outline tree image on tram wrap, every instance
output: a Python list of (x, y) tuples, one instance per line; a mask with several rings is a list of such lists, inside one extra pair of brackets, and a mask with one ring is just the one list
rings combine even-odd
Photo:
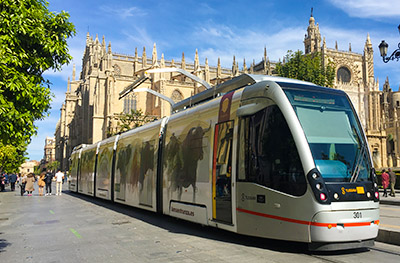
[(81, 192), (88, 193), (93, 193), (93, 188), (94, 170), (95, 164), (96, 150), (95, 148), (88, 151), (82, 153), (81, 162), (81, 170), (80, 181), (78, 185)]
[(127, 192), (132, 193), (140, 203), (151, 206), (152, 204), (152, 195), (154, 171), (154, 164), (155, 160), (154, 156), (155, 152), (154, 145), (155, 140), (145, 141), (138, 139), (132, 139), (132, 137), (124, 138), (119, 142), (117, 152), (116, 175), (116, 182), (115, 186), (116, 196), (119, 200), (125, 200)]

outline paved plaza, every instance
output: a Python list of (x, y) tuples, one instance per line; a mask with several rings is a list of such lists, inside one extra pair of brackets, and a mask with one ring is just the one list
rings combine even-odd
[[(61, 196), (39, 196), (35, 191), (32, 197), (20, 196), (18, 192), (8, 191), (0, 193), (0, 262), (7, 262), (242, 262), (324, 262), (328, 261), (333, 262), (400, 262), (399, 247), (377, 242), (374, 250), (365, 250), (347, 253), (314, 255), (307, 251), (305, 244), (249, 237), (199, 225), (137, 209), (63, 191)], [(396, 210), (381, 210), (391, 214), (400, 213), (400, 206), (385, 206)], [(391, 225), (385, 218), (381, 218), (381, 224)]]

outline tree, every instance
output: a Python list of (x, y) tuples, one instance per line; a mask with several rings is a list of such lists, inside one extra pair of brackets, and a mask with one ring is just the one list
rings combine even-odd
[(54, 172), (60, 167), (60, 163), (57, 161), (53, 161), (51, 162), (47, 165), (47, 169), (52, 171)]
[(317, 52), (310, 54), (305, 55), (299, 50), (293, 53), (290, 49), (285, 57), (285, 63), (278, 63), (275, 70), (279, 76), (308, 81), (321, 86), (333, 87), (333, 82), (335, 75), (335, 70), (334, 63), (330, 60), (328, 60), (326, 65), (324, 65), (323, 60), (321, 54)]
[(0, 5), (0, 141), (5, 145), (19, 146), (30, 142), (30, 137), (36, 133), (37, 128), (33, 122), (47, 117), (51, 101), (50, 82), (41, 75), (47, 70), (61, 70), (62, 65), (69, 63), (72, 58), (68, 53), (67, 39), (75, 34), (74, 25), (68, 21), (70, 15), (63, 11), (58, 14), (49, 11), (47, 2), (43, 0), (1, 0)]
[(145, 124), (153, 121), (156, 120), (156, 117), (147, 115), (143, 113), (143, 111), (139, 109), (140, 110), (131, 110), (131, 113), (127, 114), (121, 113), (118, 118), (117, 126), (116, 131), (115, 133), (109, 132), (109, 136), (127, 131), (131, 129), (139, 127)]
[(21, 146), (17, 147), (12, 145), (5, 145), (0, 142), (0, 172), (12, 173), (16, 173), (19, 172), (19, 168), (26, 158), (25, 158), (23, 153), (25, 152), (26, 148), (26, 146)]

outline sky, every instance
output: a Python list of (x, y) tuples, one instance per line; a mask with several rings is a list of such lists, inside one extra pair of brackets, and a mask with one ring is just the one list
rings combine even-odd
[(319, 25), (321, 36), (326, 38), (327, 48), (334, 48), (337, 40), (339, 50), (347, 51), (351, 42), (352, 51), (362, 54), (367, 37), (369, 33), (374, 51), (375, 78), (379, 80), (380, 90), (387, 76), (393, 90), (398, 91), (400, 83), (400, 61), (383, 62), (380, 56), (378, 46), (383, 39), (390, 45), (387, 53), (391, 54), (398, 46), (400, 35), (397, 28), (400, 23), (400, 15), (399, 0), (267, 0), (228, 0), (203, 1), (199, 0), (120, 0), (116, 1), (96, 0), (48, 0), (49, 4), (49, 11), (59, 13), (62, 9), (70, 14), (70, 20), (76, 27), (76, 35), (68, 40), (70, 54), (74, 57), (70, 64), (63, 67), (61, 72), (47, 71), (44, 76), (52, 82), (51, 90), (54, 95), (49, 116), (35, 123), (39, 131), (32, 139), (27, 151), (29, 160), (39, 160), (43, 158), (45, 138), (54, 136), (56, 125), (60, 115), (60, 109), (65, 99), (68, 77), (72, 77), (72, 65), (76, 64), (76, 76), (80, 74), (87, 33), (94, 38), (98, 35), (100, 42), (104, 35), (107, 46), (111, 42), (112, 51), (116, 53), (134, 55), (136, 46), (140, 57), (145, 46), (147, 56), (151, 56), (153, 46), (156, 42), (158, 58), (163, 54), (166, 60), (180, 60), (184, 51), (186, 62), (193, 62), (197, 48), (201, 65), (207, 57), (210, 66), (216, 66), (219, 57), (223, 67), (231, 68), (234, 55), (241, 68), (244, 58), (248, 67), (254, 59), (256, 63), (262, 60), (265, 46), (268, 58), (272, 61), (278, 61), (290, 50), (304, 50), (303, 40), (306, 33), (312, 7), (314, 18)]

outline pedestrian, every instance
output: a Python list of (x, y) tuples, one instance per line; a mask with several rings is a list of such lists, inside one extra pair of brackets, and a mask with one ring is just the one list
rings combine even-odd
[(24, 174), (20, 176), (20, 185), (21, 195), (22, 197), (25, 192), (26, 184), (27, 180), (27, 176)]
[(44, 177), (46, 188), (46, 192), (45, 196), (51, 195), (51, 186), (53, 175), (50, 171), (47, 171), (45, 175), (45, 179)]
[(383, 197), (387, 197), (387, 189), (389, 185), (389, 175), (390, 174), (386, 173), (385, 169), (382, 170), (382, 176), (381, 174), (382, 180), (382, 185), (384, 190)]
[(390, 196), (395, 197), (395, 189), (394, 189), (396, 182), (396, 175), (392, 170), (391, 168), (387, 169), (389, 170), (390, 182), (391, 191)]
[(59, 171), (55, 174), (56, 180), (56, 195), (61, 195), (62, 189), (62, 185), (64, 177), (64, 173), (61, 172), (61, 170), (57, 170)]
[(44, 172), (42, 172), (39, 177), (38, 182), (38, 186), (39, 196), (43, 196), (44, 188), (44, 187), (46, 184), (44, 180), (45, 176), (46, 173)]
[(11, 174), (9, 178), (11, 187), (11, 191), (15, 191), (15, 185), (17, 180), (17, 176), (14, 172), (13, 174)]
[(27, 191), (28, 195), (28, 196), (32, 196), (32, 192), (34, 191), (34, 184), (36, 180), (35, 175), (33, 173), (29, 173), (27, 176), (25, 190)]
[(5, 189), (5, 175), (2, 173), (0, 173), (0, 191), (4, 191)]

